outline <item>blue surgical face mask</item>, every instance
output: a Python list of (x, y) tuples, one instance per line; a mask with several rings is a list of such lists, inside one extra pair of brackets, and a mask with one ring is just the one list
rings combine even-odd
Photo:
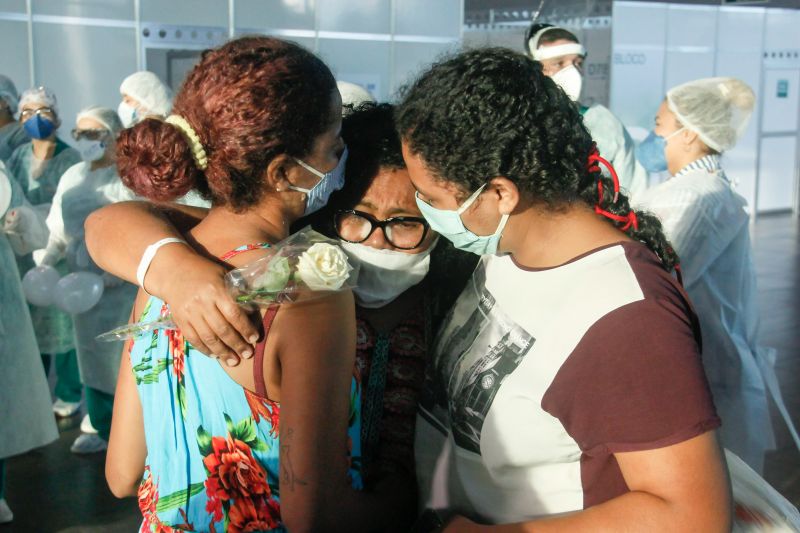
[(290, 185), (288, 189), (307, 194), (306, 205), (303, 216), (309, 215), (317, 211), (326, 205), (330, 197), (333, 192), (341, 189), (344, 185), (344, 177), (345, 166), (348, 155), (347, 147), (345, 147), (337, 165), (334, 169), (326, 173), (321, 172), (301, 160), (296, 159), (297, 163), (302, 166), (310, 172), (320, 177), (320, 180), (310, 189)]
[(23, 123), (23, 127), (30, 137), (39, 140), (49, 138), (55, 130), (56, 126), (54, 122), (47, 118), (43, 117), (36, 113), (35, 115), (28, 119)]
[(488, 255), (496, 253), (501, 236), (509, 217), (508, 213), (502, 215), (496, 231), (492, 235), (484, 236), (477, 235), (465, 227), (460, 215), (467, 210), (474, 202), (486, 186), (485, 184), (477, 190), (455, 211), (439, 209), (420, 199), (417, 192), (416, 202), (420, 210), (432, 229), (452, 242), (455, 247), (461, 250), (481, 255)]
[(647, 171), (653, 173), (666, 171), (668, 168), (665, 151), (667, 140), (684, 129), (680, 128), (665, 138), (652, 131), (649, 134), (636, 148), (636, 157), (638, 160)]

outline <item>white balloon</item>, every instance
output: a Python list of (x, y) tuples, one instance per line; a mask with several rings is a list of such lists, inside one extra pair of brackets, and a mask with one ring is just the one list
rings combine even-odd
[(63, 277), (57, 284), (55, 290), (54, 304), (60, 309), (71, 314), (80, 314), (88, 311), (94, 307), (102, 297), (104, 287), (102, 278), (96, 274), (88, 272), (75, 272)]
[(30, 269), (24, 276), (22, 281), (23, 291), (28, 301), (34, 305), (43, 307), (52, 305), (54, 300), (55, 289), (60, 277), (59, 273), (52, 266), (43, 265)]

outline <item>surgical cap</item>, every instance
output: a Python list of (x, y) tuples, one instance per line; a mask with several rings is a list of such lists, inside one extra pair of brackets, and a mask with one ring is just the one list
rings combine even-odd
[(345, 81), (337, 81), (337, 87), (341, 96), (343, 106), (356, 107), (363, 103), (370, 102), (374, 103), (376, 101), (372, 94), (361, 86)]
[(667, 92), (667, 105), (684, 127), (698, 134), (699, 138), (710, 148), (720, 153), (733, 147), (744, 132), (754, 108), (755, 96), (751, 88), (739, 79), (718, 77), (695, 80), (673, 88)]
[(19, 107), (21, 108), (30, 103), (39, 104), (50, 108), (58, 116), (59, 114), (57, 100), (55, 94), (48, 88), (42, 86), (34, 88), (31, 88), (23, 92), (19, 101)]
[(151, 114), (165, 117), (169, 115), (172, 104), (172, 94), (170, 89), (154, 74), (148, 71), (139, 71), (125, 78), (120, 87), (120, 94), (129, 96), (139, 102), (144, 109), (144, 114)]
[(90, 106), (79, 112), (77, 116), (76, 122), (84, 118), (90, 118), (100, 123), (115, 136), (124, 128), (116, 111), (108, 108), (96, 106)]
[(0, 98), (6, 102), (12, 114), (16, 114), (17, 110), (19, 95), (15, 86), (12, 80), (6, 76), (0, 74)]

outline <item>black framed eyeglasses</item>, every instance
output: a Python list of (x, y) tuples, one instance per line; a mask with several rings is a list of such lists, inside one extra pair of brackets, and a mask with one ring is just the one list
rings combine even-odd
[(381, 228), (387, 241), (397, 249), (408, 250), (419, 247), (427, 235), (429, 228), (427, 221), (421, 217), (405, 216), (393, 217), (383, 220), (379, 220), (367, 213), (356, 210), (339, 210), (334, 215), (334, 228), (339, 238), (350, 243), (361, 243), (367, 240), (376, 228)]

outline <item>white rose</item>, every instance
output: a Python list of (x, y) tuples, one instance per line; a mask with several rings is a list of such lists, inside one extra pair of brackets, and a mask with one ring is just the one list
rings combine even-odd
[(258, 291), (277, 292), (283, 290), (286, 286), (289, 280), (291, 273), (291, 268), (287, 257), (277, 256), (269, 261), (265, 272), (254, 281), (253, 288)]
[(297, 268), (297, 273), (302, 281), (311, 289), (319, 291), (340, 289), (348, 278), (352, 268), (349, 264), (345, 253), (337, 246), (326, 243), (317, 243), (312, 246), (299, 257)]

